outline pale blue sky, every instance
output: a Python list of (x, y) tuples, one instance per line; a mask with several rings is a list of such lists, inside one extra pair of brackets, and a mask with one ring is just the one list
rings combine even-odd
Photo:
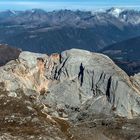
[(116, 7), (120, 7), (131, 8), (140, 9), (140, 0), (0, 0), (0, 10), (8, 10), (6, 9), (15, 10), (24, 10), (28, 9), (39, 8), (47, 10), (51, 10), (66, 9), (71, 9), (76, 10), (74, 9), (89, 10), (100, 9), (105, 8)]

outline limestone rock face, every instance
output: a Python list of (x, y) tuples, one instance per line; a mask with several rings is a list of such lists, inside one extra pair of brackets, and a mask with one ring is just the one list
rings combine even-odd
[(56, 120), (47, 113), (48, 109), (42, 102), (40, 102), (38, 98), (42, 92), (42, 89), (46, 88), (44, 91), (48, 88), (48, 83), (44, 76), (45, 68), (44, 62), (48, 60), (48, 55), (37, 54), (28, 52), (22, 52), (17, 60), (11, 61), (3, 67), (0, 67), (0, 122), (1, 128), (0, 135), (0, 139), (13, 140), (18, 139), (25, 140), (30, 139), (39, 140), (37, 139), (44, 140), (44, 139), (51, 140), (66, 140), (67, 136), (62, 132), (61, 128), (60, 119)]
[(50, 94), (46, 97), (46, 101), (51, 103), (60, 104), (64, 107), (71, 107), (76, 109), (78, 108), (82, 111), (86, 111), (86, 113), (101, 113), (110, 114), (114, 113), (117, 115), (131, 118), (136, 115), (140, 114), (139, 104), (140, 98), (140, 91), (132, 84), (128, 75), (117, 66), (114, 63), (111, 59), (104, 55), (76, 49), (72, 49), (67, 51), (62, 52), (61, 57), (61, 62), (56, 71), (56, 80), (61, 81), (50, 88)]
[(22, 52), (19, 57), (19, 59), (11, 61), (4, 66), (2, 67), (0, 67), (0, 82), (4, 82), (8, 91), (16, 91), (18, 89), (35, 89), (36, 84), (38, 79), (37, 80), (34, 76), (34, 74), (38, 75), (36, 74), (40, 71), (39, 70), (37, 67), (37, 58), (40, 57), (44, 58), (44, 59), (48, 57), (47, 55), (31, 53), (29, 52)]
[(0, 67), (0, 83), (4, 84), (4, 89), (8, 92), (7, 96), (10, 98), (22, 98), (22, 94), (19, 94), (19, 89), (23, 91), (24, 95), (28, 97), (32, 97), (36, 99), (36, 104), (41, 104), (45, 107), (42, 110), (46, 113), (51, 113), (51, 115), (65, 117), (71, 117), (75, 119), (77, 116), (81, 116), (84, 114), (90, 115), (97, 114), (116, 115), (131, 118), (140, 114), (140, 90), (133, 80), (123, 71), (108, 57), (104, 55), (87, 51), (76, 49), (72, 49), (62, 52), (60, 56), (59, 54), (54, 54), (50, 56), (43, 54), (39, 54), (27, 52), (22, 52), (17, 60), (11, 61), (3, 67)]
[(38, 58), (44, 58), (42, 59), (47, 60), (48, 56), (47, 54), (31, 53), (33, 52), (23, 51), (25, 52), (20, 53), (19, 57), (19, 61), (21, 62), (25, 62), (28, 66), (30, 68), (36, 67), (37, 59)]

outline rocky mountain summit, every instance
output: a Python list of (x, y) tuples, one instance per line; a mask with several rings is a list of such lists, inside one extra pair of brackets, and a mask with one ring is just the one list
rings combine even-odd
[[(124, 119), (134, 119), (140, 115), (140, 91), (139, 87), (138, 76), (130, 77), (122, 70), (108, 57), (102, 54), (76, 49), (72, 49), (63, 52), (60, 54), (53, 54), (49, 56), (47, 54), (43, 54), (27, 52), (21, 52), (18, 59), (10, 61), (4, 66), (0, 68), (0, 104), (1, 122), (0, 137), (8, 139), (25, 139), (58, 140), (68, 139), (69, 140), (78, 140), (78, 139), (89, 140), (94, 137), (98, 130), (94, 128), (98, 125), (109, 125), (110, 120), (106, 120), (106, 118), (113, 118), (115, 127), (119, 124), (119, 128), (124, 129), (126, 128)], [(112, 136), (103, 134), (104, 129), (102, 129), (96, 139), (112, 139)], [(88, 119), (95, 119), (88, 125), (82, 127), (79, 123), (83, 125)], [(87, 135), (81, 134), (84, 128), (86, 132), (91, 132)], [(133, 135), (137, 136), (140, 132), (136, 129)], [(126, 137), (120, 138), (127, 139)], [(19, 133), (16, 133), (17, 129)]]

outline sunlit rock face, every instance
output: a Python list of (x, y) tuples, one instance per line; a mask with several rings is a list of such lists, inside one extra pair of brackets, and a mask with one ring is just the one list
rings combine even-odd
[[(61, 140), (66, 140), (67, 136), (61, 129), (61, 125), (64, 125), (62, 120), (57, 119), (57, 120), (49, 115), (48, 110), (49, 110), (43, 103), (39, 101), (38, 97), (43, 94), (48, 90), (48, 79), (44, 76), (46, 64), (44, 63), (50, 60), (49, 56), (41, 54), (37, 54), (28, 52), (22, 52), (18, 59), (11, 61), (4, 66), (0, 68), (0, 117), (1, 115), (0, 122), (1, 127), (0, 134), (0, 139), (7, 139), (5, 140), (14, 139), (19, 139), (23, 140), (30, 139), (39, 139), (58, 140), (63, 139)], [(66, 130), (68, 126), (65, 121), (66, 126)]]
[(54, 110), (50, 112), (55, 115), (60, 115), (60, 113), (62, 117), (70, 117), (74, 112), (75, 116), (72, 115), (72, 118), (83, 114), (89, 114), (89, 115), (102, 113), (108, 115), (116, 115), (131, 118), (140, 114), (139, 104), (140, 98), (139, 99), (140, 93), (139, 88), (131, 81), (128, 75), (117, 66), (114, 63), (111, 59), (104, 55), (87, 51), (77, 49), (73, 49), (62, 52), (61, 55), (57, 54), (53, 54), (49, 56), (45, 54), (41, 54), (26, 52), (22, 52), (17, 60), (11, 61), (7, 64), (0, 68), (0, 82), (5, 84), (5, 88), (9, 93), (9, 97), (18, 97), (17, 90), (22, 89), (25, 95), (29, 96), (33, 94), (33, 92), (36, 93), (36, 96), (41, 103), (45, 106), (50, 106)]
[(61, 53), (61, 62), (58, 66), (56, 72), (55, 77), (59, 82), (55, 84), (50, 87), (50, 94), (47, 95), (46, 100), (49, 103), (54, 103), (58, 105), (60, 104), (63, 108), (75, 110), (82, 112), (86, 111), (84, 112), (91, 114), (97, 113), (110, 114), (114, 114), (126, 117), (131, 118), (136, 115), (136, 116), (140, 113), (139, 106), (139, 91), (131, 82), (127, 74), (118, 67), (114, 63), (111, 59), (104, 55), (76, 49), (65, 51)]
[(38, 63), (37, 60), (38, 62), (37, 58), (42, 57), (47, 57), (47, 55), (37, 54), (26, 52), (24, 52), (20, 54), (19, 59), (15, 60), (14, 60), (10, 62), (6, 65), (5, 66), (0, 68), (1, 71), (0, 80), (5, 83), (7, 91), (14, 91), (20, 88), (23, 89), (32, 89), (32, 90), (36, 87), (39, 80), (41, 80), (39, 76), (37, 79), (37, 75), (40, 76), (41, 74), (41, 69), (43, 69), (38, 66), (39, 61)]

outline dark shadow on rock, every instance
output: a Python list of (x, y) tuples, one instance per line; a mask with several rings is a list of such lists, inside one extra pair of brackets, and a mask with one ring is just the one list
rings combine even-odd
[(81, 87), (83, 83), (84, 71), (85, 67), (84, 69), (82, 62), (80, 66), (80, 71), (78, 75), (78, 80), (79, 78), (81, 83), (80, 84)]
[(111, 76), (108, 80), (106, 93), (107, 98), (109, 102), (111, 102), (111, 98), (110, 95), (111, 97), (110, 92), (112, 77)]

